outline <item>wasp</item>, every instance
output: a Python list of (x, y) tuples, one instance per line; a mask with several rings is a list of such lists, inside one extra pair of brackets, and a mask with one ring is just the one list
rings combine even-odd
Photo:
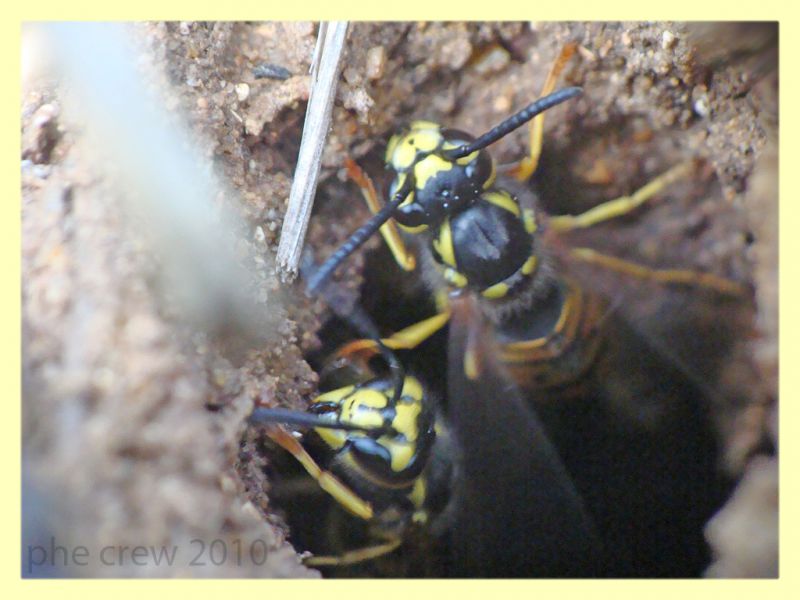
[[(435, 513), (436, 499), (445, 496), (452, 469), (450, 461), (439, 457), (444, 451), (446, 433), (440, 423), (437, 427), (432, 407), (419, 380), (411, 375), (402, 377), (399, 389), (391, 378), (379, 376), (373, 372), (342, 387), (323, 393), (312, 400), (306, 413), (257, 408), (251, 417), (251, 423), (268, 424), (266, 430), (270, 438), (294, 457), (314, 480), (348, 513), (368, 525), (368, 535), (375, 543), (364, 547), (347, 550), (336, 556), (315, 556), (305, 560), (308, 565), (318, 567), (345, 567), (381, 557), (394, 551), (417, 530), (425, 526)], [(301, 441), (282, 426), (291, 425), (306, 429)]]
[[(671, 167), (631, 194), (610, 200), (578, 215), (549, 215), (528, 182), (537, 170), (543, 142), (544, 113), (552, 107), (579, 98), (583, 89), (573, 86), (554, 91), (562, 70), (576, 50), (576, 44), (566, 45), (548, 75), (539, 99), (478, 137), (428, 121), (415, 121), (389, 140), (384, 161), (393, 178), (388, 189), (389, 202), (382, 204), (370, 178), (352, 161), (347, 161), (348, 174), (358, 185), (374, 216), (342, 245), (308, 282), (312, 290), (324, 285), (342, 261), (379, 230), (399, 267), (408, 271), (419, 270), (435, 298), (438, 313), (381, 340), (393, 350), (413, 350), (449, 323), (451, 339), (448, 378), (448, 410), (463, 453), (473, 453), (471, 465), (497, 444), (503, 429), (491, 437), (474, 425), (479, 403), (490, 403), (485, 424), (507, 404), (499, 372), (504, 372), (527, 393), (528, 407), (541, 407), (562, 430), (571, 431), (570, 418), (578, 431), (608, 419), (596, 406), (606, 404), (648, 427), (654, 415), (675, 410), (666, 435), (653, 433), (651, 443), (682, 446), (672, 454), (692, 462), (704, 432), (686, 428), (685, 457), (678, 423), (702, 420), (702, 411), (687, 407), (679, 419), (672, 401), (693, 386), (713, 395), (712, 373), (729, 341), (717, 335), (707, 346), (695, 342), (711, 339), (698, 327), (684, 346), (649, 334), (658, 327), (669, 335), (676, 313), (684, 331), (693, 323), (689, 304), (672, 303), (669, 319), (655, 309), (645, 319), (632, 317), (621, 290), (642, 290), (651, 286), (707, 296), (712, 310), (720, 304), (747, 300), (747, 287), (721, 276), (687, 269), (652, 268), (571, 242), (573, 235), (632, 213), (696, 170), (694, 159)], [(486, 147), (528, 123), (531, 143), (527, 156), (515, 167), (502, 175)], [(601, 434), (614, 440), (598, 451), (612, 456), (624, 442), (636, 454), (638, 436), (611, 425), (615, 431)], [(488, 378), (496, 383), (483, 398), (465, 406), (457, 390), (468, 391), (469, 383), (481, 387)], [(564, 455), (582, 454), (576, 438), (586, 447), (593, 439), (567, 434), (556, 445)], [(488, 338), (496, 339), (497, 364), (478, 359)], [(662, 465), (639, 467), (616, 475), (623, 481), (650, 473)], [(605, 516), (615, 491), (604, 489), (596, 511)], [(590, 493), (602, 474), (585, 467), (585, 490)], [(368, 351), (376, 341), (366, 338), (349, 344), (348, 352)], [(567, 410), (546, 406), (554, 398), (578, 398), (580, 403), (566, 404)], [(665, 493), (680, 502), (689, 495), (677, 486)], [(648, 497), (655, 488), (647, 482), (635, 489)], [(693, 515), (689, 528), (702, 528), (702, 516)], [(626, 558), (636, 563), (639, 549), (635, 544)], [(687, 385), (676, 392), (674, 378), (687, 379)], [(644, 560), (638, 573), (654, 574)], [(459, 312), (470, 317), (453, 319)], [(611, 546), (618, 540), (611, 531)]]
[[(365, 524), (369, 543), (334, 555), (313, 556), (305, 560), (311, 566), (338, 569), (371, 561), (397, 552), (407, 540), (428, 540), (427, 547), (437, 548), (441, 564), (418, 567), (411, 572), (466, 577), (576, 576), (597, 573), (600, 553), (594, 527), (573, 484), (540, 423), (511, 386), (507, 391), (509, 401), (498, 407), (485, 400), (503, 384), (487, 375), (476, 385), (463, 386), (466, 379), (459, 360), (450, 371), (453, 393), (459, 394), (458, 413), (449, 413), (418, 378), (408, 373), (393, 351), (383, 345), (369, 316), (357, 305), (344, 309), (329, 285), (324, 292), (334, 311), (374, 342), (371, 352), (383, 358), (383, 370), (374, 369), (364, 351), (349, 356), (344, 348), (335, 354), (333, 370), (338, 371), (343, 384), (312, 399), (306, 412), (256, 407), (249, 422), (264, 427), (268, 437), (293, 456), (325, 492), (353, 518)], [(488, 367), (492, 360), (490, 353), (476, 355), (476, 368)], [(467, 305), (454, 311), (456, 321), (469, 319)], [(487, 436), (487, 421), (493, 424)]]
[[(664, 172), (632, 194), (608, 201), (580, 215), (549, 216), (540, 206), (536, 194), (524, 185), (536, 171), (542, 147), (544, 111), (582, 95), (581, 87), (569, 87), (553, 92), (558, 76), (576, 49), (576, 44), (567, 44), (550, 71), (539, 99), (477, 138), (458, 130), (448, 129), (429, 121), (415, 121), (390, 139), (385, 155), (386, 167), (395, 174), (389, 187), (390, 201), (381, 207), (373, 182), (352, 160), (345, 161), (349, 174), (359, 186), (374, 217), (351, 236), (320, 268), (308, 285), (314, 291), (326, 281), (343, 260), (379, 229), (399, 266), (405, 270), (419, 269), (435, 296), (440, 313), (394, 334), (383, 342), (393, 349), (413, 349), (449, 322), (448, 292), (468, 290), (492, 323), (501, 344), (501, 360), (521, 387), (538, 389), (557, 387), (578, 380), (594, 362), (600, 343), (599, 333), (610, 310), (602, 294), (592, 293), (571, 271), (601, 270), (633, 280), (679, 286), (696, 286), (724, 296), (741, 297), (745, 291), (740, 284), (712, 274), (680, 269), (652, 269), (585, 247), (574, 247), (564, 244), (565, 234), (589, 228), (633, 212), (676, 181), (691, 174), (695, 161), (686, 161)], [(506, 176), (498, 176), (497, 164), (485, 148), (530, 121), (530, 153)], [(418, 258), (406, 245), (397, 228), (417, 240)]]

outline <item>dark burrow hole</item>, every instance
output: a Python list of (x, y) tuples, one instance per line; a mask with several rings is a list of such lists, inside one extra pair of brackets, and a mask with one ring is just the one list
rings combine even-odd
[[(672, 417), (656, 429), (638, 428), (615, 414), (589, 390), (576, 398), (538, 401), (535, 409), (572, 477), (607, 547), (605, 577), (699, 577), (711, 559), (703, 533), (704, 525), (728, 497), (734, 483), (722, 474), (719, 465), (720, 449), (708, 415), (708, 398), (676, 367), (660, 364), (661, 358), (643, 357), (644, 368), (674, 370), (669, 392), (676, 402), (670, 409)], [(364, 524), (338, 507), (286, 453), (268, 447), (271, 488), (270, 498), (289, 526), (291, 542), (299, 552), (310, 551), (316, 554), (336, 554), (371, 543)], [(434, 305), (415, 275), (401, 272), (384, 243), (366, 255), (361, 302), (385, 335), (435, 314)], [(328, 577), (416, 577), (448, 575), (448, 544), (425, 541), (405, 544), (388, 556), (354, 566), (322, 569)], [(443, 330), (416, 351), (399, 353), (406, 369), (421, 378), (438, 398), (446, 398), (447, 332)], [(586, 188), (567, 167), (563, 153), (548, 153), (546, 148), (541, 165), (553, 175), (542, 191), (548, 197), (569, 190), (571, 198)], [(344, 322), (334, 316), (318, 332), (324, 346), (306, 358), (319, 373), (327, 356), (356, 335)], [(615, 332), (621, 338), (640, 335), (621, 322)], [(521, 531), (514, 533), (535, 541), (536, 531)], [(547, 206), (556, 213), (552, 200)], [(498, 482), (498, 493), (502, 493), (502, 482)]]

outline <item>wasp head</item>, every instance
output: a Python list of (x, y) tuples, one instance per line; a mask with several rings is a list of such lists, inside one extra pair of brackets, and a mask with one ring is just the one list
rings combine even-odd
[(392, 137), (387, 148), (386, 163), (396, 174), (389, 191), (392, 197), (405, 186), (411, 189), (393, 216), (405, 230), (417, 232), (440, 223), (445, 216), (456, 214), (470, 206), (482, 192), (493, 184), (496, 172), (493, 160), (486, 150), (480, 149), (458, 158), (448, 156), (447, 151), (459, 148), (474, 141), (473, 137), (461, 131), (441, 128), (438, 124), (428, 121), (415, 121), (404, 131)]

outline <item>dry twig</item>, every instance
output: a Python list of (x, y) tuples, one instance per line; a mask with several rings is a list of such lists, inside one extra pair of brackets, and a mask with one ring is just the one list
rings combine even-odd
[(292, 280), (296, 275), (316, 191), (320, 169), (321, 155), (329, 127), (341, 62), (341, 57), (348, 26), (347, 22), (321, 23), (311, 71), (311, 89), (298, 159), (286, 213), (283, 224), (277, 255), (278, 268), (284, 280)]

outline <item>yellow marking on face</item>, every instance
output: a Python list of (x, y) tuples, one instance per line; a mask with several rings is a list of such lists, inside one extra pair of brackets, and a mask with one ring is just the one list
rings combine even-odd
[(392, 425), (396, 431), (404, 435), (409, 442), (413, 442), (417, 440), (418, 436), (417, 420), (421, 411), (421, 407), (418, 403), (408, 404), (399, 403), (396, 407), (396, 416), (392, 423)]
[(423, 189), (430, 178), (434, 177), (440, 173), (446, 171), (453, 169), (453, 163), (433, 154), (431, 154), (418, 161), (414, 166), (415, 184), (417, 189)]
[(482, 296), (488, 299), (498, 299), (503, 297), (507, 295), (510, 289), (508, 285), (504, 281), (499, 283), (495, 284), (486, 289), (482, 291)]
[(341, 403), (343, 399), (350, 395), (355, 389), (355, 385), (350, 385), (327, 392), (320, 395), (313, 400), (313, 403)]
[[(383, 419), (378, 411), (387, 406), (387, 397), (376, 390), (367, 389), (355, 390), (353, 385), (320, 395), (314, 402), (329, 401), (338, 403), (340, 407), (339, 412), (339, 418), (341, 422), (359, 426), (367, 429), (383, 427)], [(340, 449), (347, 441), (350, 436), (365, 435), (361, 432), (352, 432), (329, 428), (316, 428), (315, 430), (321, 439), (333, 449)]]
[(481, 198), (497, 206), (506, 210), (511, 213), (516, 217), (520, 217), (520, 207), (508, 193), (504, 191), (485, 192), (481, 197)]
[(537, 225), (534, 211), (530, 209), (523, 209), (523, 222), (527, 233), (532, 234), (537, 230)]
[(349, 411), (354, 411), (358, 410), (362, 407), (381, 409), (386, 407), (388, 401), (385, 395), (378, 390), (367, 388), (363, 388), (358, 390), (345, 401), (342, 412), (344, 416)]
[(442, 138), (438, 128), (415, 128), (416, 123), (412, 125), (412, 130), (403, 136), (392, 145), (392, 152), (390, 156), (387, 152), (387, 163), (391, 164), (396, 170), (404, 170), (409, 168), (415, 163), (418, 153), (432, 152), (441, 144)]
[(439, 237), (433, 240), (432, 245), (441, 257), (443, 262), (450, 267), (457, 268), (454, 251), (451, 229), (449, 219), (445, 219), (442, 223), (439, 230)]
[[(347, 431), (327, 428), (314, 428), (317, 433), (330, 448), (337, 450), (344, 446), (347, 440)], [(320, 403), (329, 403), (338, 404), (341, 412), (342, 405), (346, 398), (352, 394), (356, 387), (351, 385), (324, 393), (315, 398), (311, 404)]]
[(394, 151), (389, 162), (395, 169), (400, 170), (408, 169), (413, 163), (416, 158), (417, 149), (409, 140), (413, 141), (414, 138), (407, 135), (400, 140), (399, 140), (394, 149)]
[(386, 407), (388, 401), (385, 395), (376, 390), (368, 389), (361, 389), (356, 392), (343, 403), (341, 414), (341, 421), (368, 428), (374, 428), (382, 426), (383, 422), (381, 415), (377, 411)]

